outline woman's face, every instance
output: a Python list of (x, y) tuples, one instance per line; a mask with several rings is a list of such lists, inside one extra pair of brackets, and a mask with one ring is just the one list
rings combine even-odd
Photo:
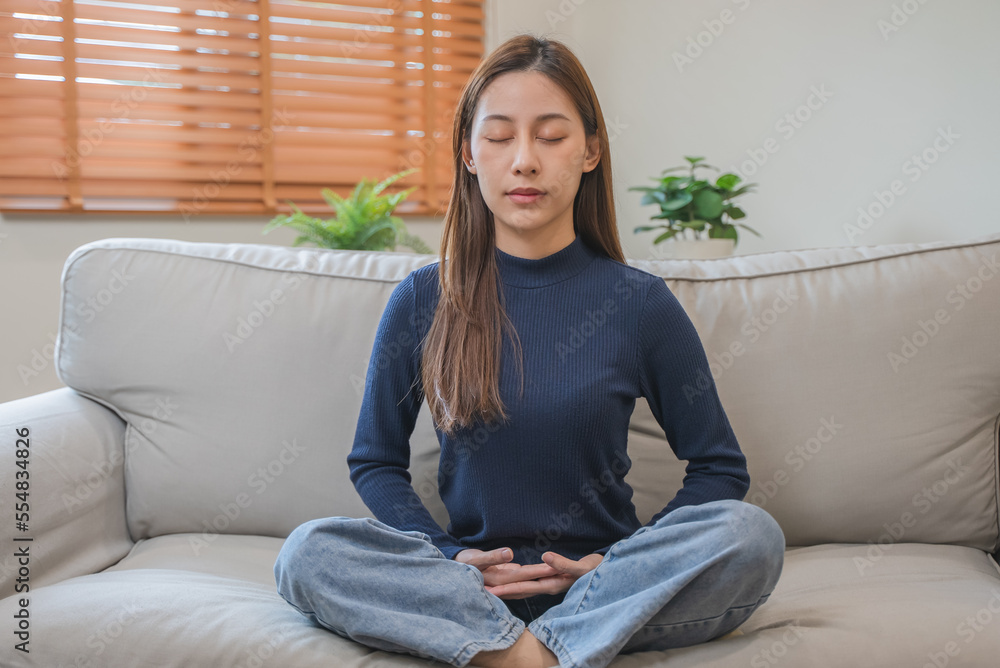
[[(566, 92), (541, 72), (507, 72), (493, 80), (482, 93), (471, 129), (471, 141), (463, 141), (463, 158), (467, 167), (476, 177), (485, 202), (494, 215), (498, 244), (505, 239), (508, 247), (516, 247), (518, 243), (560, 238), (573, 238), (573, 204), (583, 172), (592, 171), (600, 161), (598, 136), (586, 137), (583, 122)], [(517, 195), (515, 189), (533, 189), (541, 193), (534, 196)]]

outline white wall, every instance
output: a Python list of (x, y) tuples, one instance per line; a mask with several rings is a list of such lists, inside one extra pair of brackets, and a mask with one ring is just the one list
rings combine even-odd
[[(1000, 20), (1000, 4), (993, 0), (845, 0), (818, 2), (749, 0), (503, 1), (495, 38), (501, 41), (524, 29), (565, 41), (583, 61), (598, 93), (611, 137), (619, 226), (628, 257), (656, 257), (650, 245), (655, 233), (633, 234), (634, 227), (648, 222), (657, 209), (639, 205), (640, 194), (626, 188), (651, 183), (661, 170), (681, 163), (684, 155), (702, 155), (722, 169), (736, 169), (760, 186), (743, 200), (750, 224), (763, 238), (741, 230), (737, 254), (783, 249), (964, 239), (1000, 231), (1000, 219), (991, 196), (1000, 180), (996, 159), (1000, 149), (1000, 45), (993, 33)], [(879, 214), (878, 195), (891, 204), (864, 229), (857, 225), (859, 206)], [(916, 165), (925, 150), (934, 164)]]
[[(782, 249), (971, 238), (1000, 230), (991, 195), (1000, 174), (993, 157), (1000, 153), (1000, 45), (990, 33), (1000, 22), (1000, 4), (992, 0), (903, 0), (805, 2), (752, 0), (492, 0), (488, 2), (488, 49), (522, 30), (563, 40), (580, 56), (593, 81), (611, 130), (618, 219), (628, 257), (654, 257), (653, 233), (633, 234), (633, 227), (647, 223), (654, 207), (639, 207), (639, 193), (626, 191), (691, 154), (704, 155), (721, 168), (739, 167), (752, 151), (764, 164), (744, 170), (760, 191), (744, 198), (747, 220), (764, 238), (742, 232), (737, 254)], [(198, 241), (290, 244), (295, 234), (287, 229), (260, 235), (268, 217), (201, 218), (188, 223), (179, 217), (0, 216), (0, 402), (61, 387), (51, 367), (52, 346), (58, 322), (59, 281), (65, 257), (83, 242), (110, 237), (164, 237)], [(848, 235), (860, 208), (874, 205), (877, 191), (889, 191), (894, 180), (901, 195), (861, 235)], [(939, 127), (958, 136), (926, 171), (914, 172), (910, 157), (933, 147)], [(799, 113), (811, 116), (798, 128), (777, 124), (808, 102), (813, 87), (831, 92), (829, 99)], [(435, 248), (439, 248), (440, 219), (407, 219), (408, 227)], [(883, 37), (877, 21), (891, 21), (894, 6), (917, 10), (899, 28)], [(680, 68), (674, 61), (700, 35), (706, 45)], [(23, 369), (39, 370), (22, 378)]]

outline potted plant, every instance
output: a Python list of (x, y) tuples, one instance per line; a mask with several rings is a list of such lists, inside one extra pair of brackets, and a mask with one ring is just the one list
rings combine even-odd
[(302, 233), (292, 242), (294, 247), (310, 241), (321, 248), (367, 250), (394, 250), (397, 244), (410, 248), (418, 253), (433, 254), (432, 250), (422, 240), (408, 232), (401, 218), (391, 215), (396, 206), (415, 190), (417, 186), (392, 194), (381, 194), (387, 187), (396, 181), (418, 170), (412, 168), (393, 175), (376, 184), (374, 180), (364, 179), (356, 185), (350, 197), (344, 198), (326, 187), (321, 191), (324, 199), (336, 211), (336, 217), (326, 220), (307, 215), (289, 200), (293, 213), (274, 216), (261, 233), (265, 234), (280, 226), (288, 226)]
[(703, 162), (704, 157), (684, 156), (688, 164), (663, 170), (662, 174), (689, 169), (689, 174), (652, 177), (658, 183), (657, 187), (637, 186), (628, 189), (645, 192), (640, 204), (657, 204), (661, 213), (651, 216), (651, 220), (666, 220), (665, 224), (637, 226), (634, 233), (660, 229), (666, 230), (654, 239), (654, 245), (670, 239), (674, 258), (711, 258), (731, 255), (738, 241), (736, 226), (742, 227), (757, 235), (762, 236), (747, 225), (731, 222), (744, 218), (746, 213), (733, 203), (734, 199), (752, 190), (757, 184), (749, 183), (737, 188), (742, 179), (734, 173), (723, 173), (713, 183), (696, 175), (696, 169), (719, 169)]

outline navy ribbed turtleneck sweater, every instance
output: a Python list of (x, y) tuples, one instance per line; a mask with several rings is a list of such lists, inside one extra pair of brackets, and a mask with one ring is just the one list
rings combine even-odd
[(684, 389), (712, 377), (702, 344), (687, 314), (661, 278), (593, 251), (578, 235), (570, 245), (541, 259), (520, 258), (495, 249), (506, 309), (519, 335), (524, 357), (524, 395), (519, 397), (520, 380), (512, 342), (504, 335), (499, 390), (511, 419), (505, 424), (476, 423), (449, 437), (437, 430), (440, 445), (439, 492), (451, 520), (446, 532), (434, 521), (412, 487), (409, 472), (409, 440), (423, 400), (419, 371), (421, 347), (438, 299), (438, 262), (416, 269), (395, 287), (378, 325), (352, 451), (348, 457), (351, 479), (364, 502), (379, 520), (398, 529), (424, 532), (448, 559), (469, 546), (486, 550), (504, 546), (514, 549), (516, 564), (541, 563), (541, 554), (549, 549), (574, 559), (605, 550), (640, 527), (624, 476), (631, 464), (626, 451), (629, 421), (637, 398), (645, 396), (675, 455), (688, 462), (683, 487), (647, 524), (678, 507), (721, 499), (743, 499), (750, 484), (746, 463), (714, 386), (687, 397)]

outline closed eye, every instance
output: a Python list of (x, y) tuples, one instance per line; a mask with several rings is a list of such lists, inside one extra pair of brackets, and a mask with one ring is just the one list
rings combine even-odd
[[(555, 139), (538, 138), (543, 141), (555, 143), (554, 142), (562, 141), (565, 138), (553, 138)], [(502, 143), (510, 140), (511, 138), (504, 139), (500, 140), (497, 140), (486, 138), (487, 141), (493, 143)]]

